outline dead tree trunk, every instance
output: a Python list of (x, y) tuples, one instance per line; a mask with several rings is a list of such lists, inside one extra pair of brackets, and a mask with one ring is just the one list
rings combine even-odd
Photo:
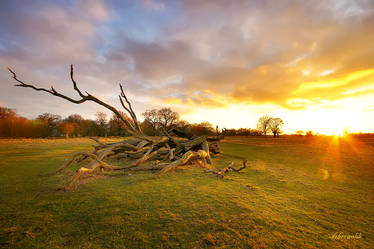
[[(70, 68), (70, 76), (73, 86), (79, 97), (78, 99), (71, 98), (57, 91), (52, 87), (48, 89), (37, 87), (32, 84), (26, 83), (18, 78), (15, 72), (8, 68), (14, 79), (19, 83), (14, 86), (21, 87), (30, 88), (36, 91), (42, 91), (66, 100), (75, 104), (81, 104), (87, 101), (94, 102), (110, 110), (124, 123), (127, 130), (133, 137), (116, 143), (106, 144), (101, 142), (95, 138), (90, 138), (97, 143), (92, 152), (76, 152), (68, 162), (58, 169), (56, 173), (62, 172), (75, 161), (86, 161), (87, 165), (80, 168), (72, 178), (70, 185), (76, 184), (82, 175), (91, 174), (99, 174), (103, 172), (110, 171), (122, 170), (126, 171), (131, 170), (148, 170), (159, 171), (159, 174), (164, 174), (180, 166), (189, 165), (195, 165), (207, 169), (205, 172), (219, 174), (222, 178), (224, 173), (230, 170), (239, 171), (231, 167), (226, 168), (222, 171), (217, 171), (213, 169), (213, 162), (211, 158), (211, 154), (219, 154), (218, 142), (224, 138), (224, 133), (219, 134), (217, 129), (217, 137), (196, 136), (178, 131), (165, 131), (164, 137), (156, 137), (146, 136), (142, 131), (136, 115), (130, 102), (127, 97), (121, 84), (119, 98), (121, 104), (124, 109), (130, 116), (131, 120), (127, 120), (116, 108), (106, 103), (98, 98), (87, 92), (83, 93), (79, 88), (74, 78), (73, 64)], [(127, 165), (123, 166), (113, 165), (107, 162), (108, 159), (127, 160)]]

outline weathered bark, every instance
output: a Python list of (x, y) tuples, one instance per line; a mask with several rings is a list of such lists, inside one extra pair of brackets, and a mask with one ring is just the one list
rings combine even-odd
[(164, 174), (176, 168), (176, 167), (185, 165), (189, 163), (193, 160), (202, 160), (205, 162), (201, 165), (204, 167), (208, 167), (209, 164), (206, 159), (208, 156), (207, 152), (203, 150), (200, 150), (196, 152), (189, 150), (191, 151), (186, 152), (181, 158), (169, 164), (163, 168), (160, 172), (160, 174)]

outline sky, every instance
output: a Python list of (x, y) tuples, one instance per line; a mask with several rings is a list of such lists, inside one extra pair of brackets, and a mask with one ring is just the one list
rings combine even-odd
[(118, 96), (119, 90), (118, 83), (122, 83), (139, 117), (147, 109), (165, 107), (170, 107), (181, 114), (181, 118), (191, 122), (207, 121), (224, 128), (255, 128), (258, 118), (265, 114), (284, 119), (284, 133), (292, 133), (298, 130), (310, 130), (323, 134), (340, 134), (345, 130), (352, 132), (374, 132), (374, 0), (320, 0), (308, 1), (286, 0), (166, 0), (110, 1), (94, 0), (17, 0), (1, 0), (0, 5), (0, 105), (16, 109), (18, 114), (34, 119), (38, 114), (49, 112), (65, 117), (76, 112), (86, 118), (94, 118), (97, 111), (107, 111), (94, 103), (74, 104), (47, 94), (13, 86), (15, 82), (7, 70), (9, 65), (21, 80), (46, 88), (53, 87), (66, 95), (77, 97), (69, 77), (70, 63), (75, 65), (75, 78), (81, 90), (86, 91), (119, 108)]

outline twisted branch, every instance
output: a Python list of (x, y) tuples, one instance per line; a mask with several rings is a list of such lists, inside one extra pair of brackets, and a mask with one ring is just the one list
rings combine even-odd
[[(67, 96), (58, 92), (51, 86), (50, 90), (43, 88), (35, 87), (34, 85), (26, 83), (19, 79), (17, 77), (16, 73), (12, 69), (8, 67), (9, 72), (13, 75), (13, 79), (15, 79), (19, 83), (14, 86), (21, 87), (30, 88), (36, 91), (43, 91), (55, 96), (62, 98), (72, 103), (79, 104), (83, 103), (87, 101), (92, 101), (106, 108), (115, 113), (117, 117), (121, 119), (122, 122), (124, 122), (130, 134), (142, 134), (140, 127), (136, 118), (136, 116), (132, 109), (124, 108), (130, 115), (134, 124), (132, 124), (122, 116), (120, 112), (114, 107), (106, 103), (94, 96), (86, 92), (85, 96), (78, 87), (76, 82), (74, 78), (74, 73), (73, 66), (71, 63), (70, 72), (70, 77), (73, 83), (73, 87), (77, 92), (81, 98), (79, 99), (74, 99)], [(124, 94), (121, 85), (121, 92)], [(128, 103), (127, 98), (125, 98)]]

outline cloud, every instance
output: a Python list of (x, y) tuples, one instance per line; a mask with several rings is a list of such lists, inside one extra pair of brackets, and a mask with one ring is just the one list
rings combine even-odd
[[(240, 1), (227, 5), (227, 1), (182, 1), (183, 13), (178, 19), (162, 28), (160, 35), (152, 42), (141, 42), (130, 38), (122, 39), (124, 45), (108, 54), (108, 58), (119, 58), (124, 55), (133, 63), (135, 73), (157, 90), (157, 83), (176, 75), (182, 75), (183, 81), (169, 88), (169, 92), (182, 92), (186, 95), (190, 95), (197, 91), (206, 90), (214, 92), (214, 99), (218, 95), (231, 97), (232, 102), (273, 103), (285, 105), (289, 98), (294, 98), (293, 93), (305, 81), (317, 80), (324, 71), (333, 68), (336, 74), (343, 73), (348, 74), (360, 69), (371, 66), (371, 54), (373, 38), (369, 31), (372, 26), (372, 14), (365, 4), (353, 5), (347, 2), (343, 5), (337, 5), (333, 2), (319, 1), (316, 5), (295, 1), (281, 1), (276, 3), (267, 1)], [(342, 17), (337, 14), (343, 7), (350, 10), (350, 14), (346, 14)], [(201, 104), (217, 103), (212, 99)], [(352, 34), (351, 29), (355, 29), (353, 39), (348, 39)]]
[(6, 48), (1, 53), (1, 59), (17, 58), (29, 61), (35, 61), (39, 64), (49, 65), (51, 63), (55, 64), (76, 61), (80, 62), (93, 60), (93, 49), (89, 43), (95, 36), (95, 26), (87, 20), (83, 18), (75, 11), (67, 10), (55, 5), (40, 5), (28, 10), (19, 9), (21, 17), (13, 13), (8, 19), (7, 24), (9, 24), (1, 36)]
[(153, 0), (143, 0), (141, 1), (143, 6), (148, 10), (152, 10), (156, 11), (163, 10), (165, 7), (164, 3), (159, 1)]
[[(1, 74), (0, 97), (7, 106), (13, 107), (31, 117), (46, 111), (62, 114), (67, 114), (80, 111), (74, 110), (74, 105), (61, 100), (25, 89), (17, 89), (13, 87), (14, 83), (6, 69), (9, 66), (15, 70), (20, 78), (33, 83), (42, 87), (48, 88), (52, 85), (58, 90), (71, 96), (75, 96), (69, 77), (69, 65), (73, 62), (76, 66), (76, 77), (81, 88), (92, 93), (97, 93), (110, 102), (117, 102), (118, 84), (119, 80), (126, 80), (128, 76), (125, 69), (119, 70), (116, 66), (99, 63), (95, 43), (100, 37), (100, 24), (109, 17), (102, 2), (98, 1), (93, 2), (87, 10), (88, 2), (80, 1), (66, 6), (51, 2), (47, 4), (37, 0), (32, 6), (25, 7), (21, 2), (11, 2), (1, 1), (6, 8), (2, 8), (0, 18), (2, 22), (0, 37), (1, 44), (0, 51), (0, 60)], [(85, 113), (92, 115), (95, 109), (90, 105), (82, 105), (78, 109)]]
[[(220, 1), (201, 0), (177, 1), (145, 0), (135, 4), (130, 1), (88, 1), (80, 0), (67, 3), (36, 1), (32, 7), (26, 7), (17, 1), (2, 1), (0, 20), (2, 24), (0, 31), (0, 64), (3, 68), (8, 65), (14, 66), (28, 78), (49, 85), (53, 80), (55, 87), (73, 94), (67, 75), (67, 67), (71, 62), (77, 65), (77, 77), (83, 88), (99, 93), (110, 101), (116, 101), (117, 82), (125, 82), (129, 93), (136, 101), (140, 111), (155, 105), (169, 104), (185, 106), (224, 107), (227, 103), (261, 105), (272, 104), (291, 109), (305, 108), (314, 104), (367, 94), (373, 81), (372, 74), (346, 81), (352, 75), (374, 68), (374, 34), (372, 30), (374, 23), (374, 1), (330, 1), (271, 1), (267, 0), (247, 1)], [(342, 82), (331, 87), (313, 87), (301, 89), (307, 82), (326, 85)], [(3, 93), (4, 102), (16, 107), (21, 99), (13, 100)], [(2, 74), (0, 79), (10, 85), (7, 75)], [(10, 92), (15, 90), (1, 85), (2, 92)], [(36, 110), (43, 108), (37, 103), (32, 103)]]
[(99, 21), (104, 21), (109, 19), (112, 14), (111, 15), (111, 10), (106, 6), (103, 0), (79, 0), (77, 4), (78, 8), (81, 12), (86, 14), (88, 16)]

